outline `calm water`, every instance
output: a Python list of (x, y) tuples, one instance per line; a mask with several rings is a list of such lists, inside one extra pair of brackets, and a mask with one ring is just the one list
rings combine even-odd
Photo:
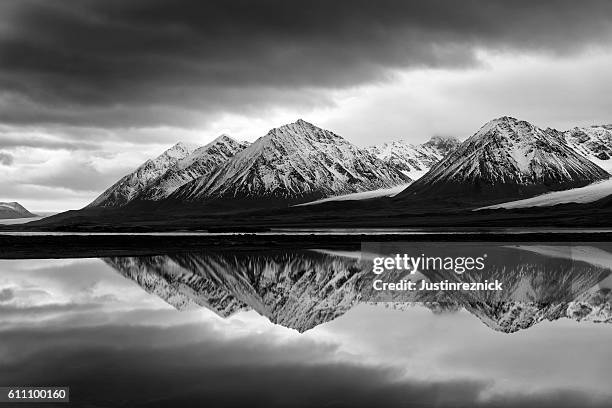
[[(273, 229), (269, 231), (253, 232), (217, 232), (195, 231), (153, 232), (75, 232), (53, 231), (2, 231), (2, 235), (17, 236), (116, 236), (120, 235), (141, 236), (222, 236), (245, 235), (270, 236), (286, 235), (291, 236), (333, 236), (337, 235), (350, 236), (358, 236), (365, 235), (372, 237), (379, 235), (395, 235), (399, 236), (422, 235), (466, 235), (481, 234), (485, 236), (535, 234), (585, 234), (612, 233), (612, 229), (608, 228), (545, 228), (541, 227), (529, 228), (522, 227), (518, 228), (459, 228), (452, 230), (445, 228), (432, 228), (428, 229), (418, 228), (352, 228), (348, 229), (336, 228), (304, 229), (306, 228)], [(0, 225), (4, 224), (9, 225), (22, 224), (40, 219), (0, 220)]]
[[(486, 249), (492, 259), (486, 277), (501, 279), (506, 286), (502, 293), (437, 292), (392, 294), (381, 303), (372, 292), (371, 253), (324, 251), (195, 252), (182, 254), (91, 259), (0, 261), (0, 385), (70, 385), (73, 406), (333, 406), (537, 407), (612, 406), (612, 333), (610, 301), (612, 250), (605, 245), (551, 245), (493, 246)], [(454, 276), (422, 273), (422, 279), (438, 280)], [(463, 279), (483, 279), (465, 273)]]

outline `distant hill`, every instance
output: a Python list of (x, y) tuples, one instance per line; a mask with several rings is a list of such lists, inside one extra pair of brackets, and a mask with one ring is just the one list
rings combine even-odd
[(8, 219), (25, 218), (29, 218), (36, 217), (36, 215), (30, 212), (20, 204), (16, 202), (0, 202), (0, 219)]

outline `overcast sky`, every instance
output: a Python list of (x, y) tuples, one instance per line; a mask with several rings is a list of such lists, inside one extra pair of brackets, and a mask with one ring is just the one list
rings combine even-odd
[(126, 172), (180, 140), (202, 145), (221, 133), (252, 141), (274, 127), (302, 118), (333, 131), (362, 146), (398, 139), (420, 143), (435, 135), (451, 135), (464, 139), (492, 118), (510, 114), (543, 127), (560, 128), (612, 122), (612, 1), (525, 1), (469, 0), (452, 2), (440, 0), (310, 0), (3, 0), (0, 4), (0, 201), (19, 201), (33, 211), (81, 208)]

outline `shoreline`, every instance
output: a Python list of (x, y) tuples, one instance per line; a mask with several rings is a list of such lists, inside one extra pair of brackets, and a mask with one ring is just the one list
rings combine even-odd
[(49, 259), (72, 258), (94, 258), (108, 256), (124, 256), (149, 255), (210, 250), (215, 251), (307, 250), (314, 249), (360, 250), (362, 243), (383, 242), (484, 242), (523, 243), (527, 242), (556, 243), (585, 243), (612, 242), (612, 232), (585, 232), (565, 230), (557, 233), (543, 232), (506, 233), (466, 232), (459, 233), (446, 231), (422, 233), (387, 233), (381, 232), (376, 234), (358, 233), (329, 233), (325, 234), (309, 233), (268, 233), (178, 234), (69, 234), (9, 235), (0, 233), (0, 259)]

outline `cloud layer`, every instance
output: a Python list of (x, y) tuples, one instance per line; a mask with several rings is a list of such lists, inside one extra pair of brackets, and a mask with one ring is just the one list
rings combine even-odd
[(611, 76), (606, 69), (612, 60), (612, 3), (605, 0), (535, 2), (527, 0), (466, 0), (459, 3), (442, 0), (315, 0), (309, 1), (286, 0), (4, 0), (0, 7), (0, 200), (19, 201), (33, 210), (64, 210), (84, 206), (125, 173), (180, 140), (204, 144), (222, 132), (252, 141), (274, 127), (301, 117), (336, 132), (361, 146), (401, 138), (420, 143), (437, 133), (465, 138), (494, 116), (515, 115), (543, 126), (570, 126), (608, 122)]
[(462, 67), (477, 63), (477, 49), (513, 50), (563, 54), (607, 43), (611, 32), (612, 3), (605, 1), (580, 2), (561, 0), (547, 2), (486, 0), (467, 0), (452, 8), (447, 1), (353, 0), (299, 2), (291, 0), (222, 0), (84, 1), (12, 0), (2, 6), (2, 36), (0, 40), (0, 122), (16, 124), (54, 123), (108, 127), (154, 125), (190, 126), (208, 118), (215, 111), (245, 112), (276, 104), (304, 106), (319, 103), (324, 94), (301, 93), (301, 89), (337, 89), (385, 79), (391, 70), (409, 67)]
[(12, 165), (14, 160), (13, 156), (8, 153), (0, 152), (0, 165), (8, 166)]

